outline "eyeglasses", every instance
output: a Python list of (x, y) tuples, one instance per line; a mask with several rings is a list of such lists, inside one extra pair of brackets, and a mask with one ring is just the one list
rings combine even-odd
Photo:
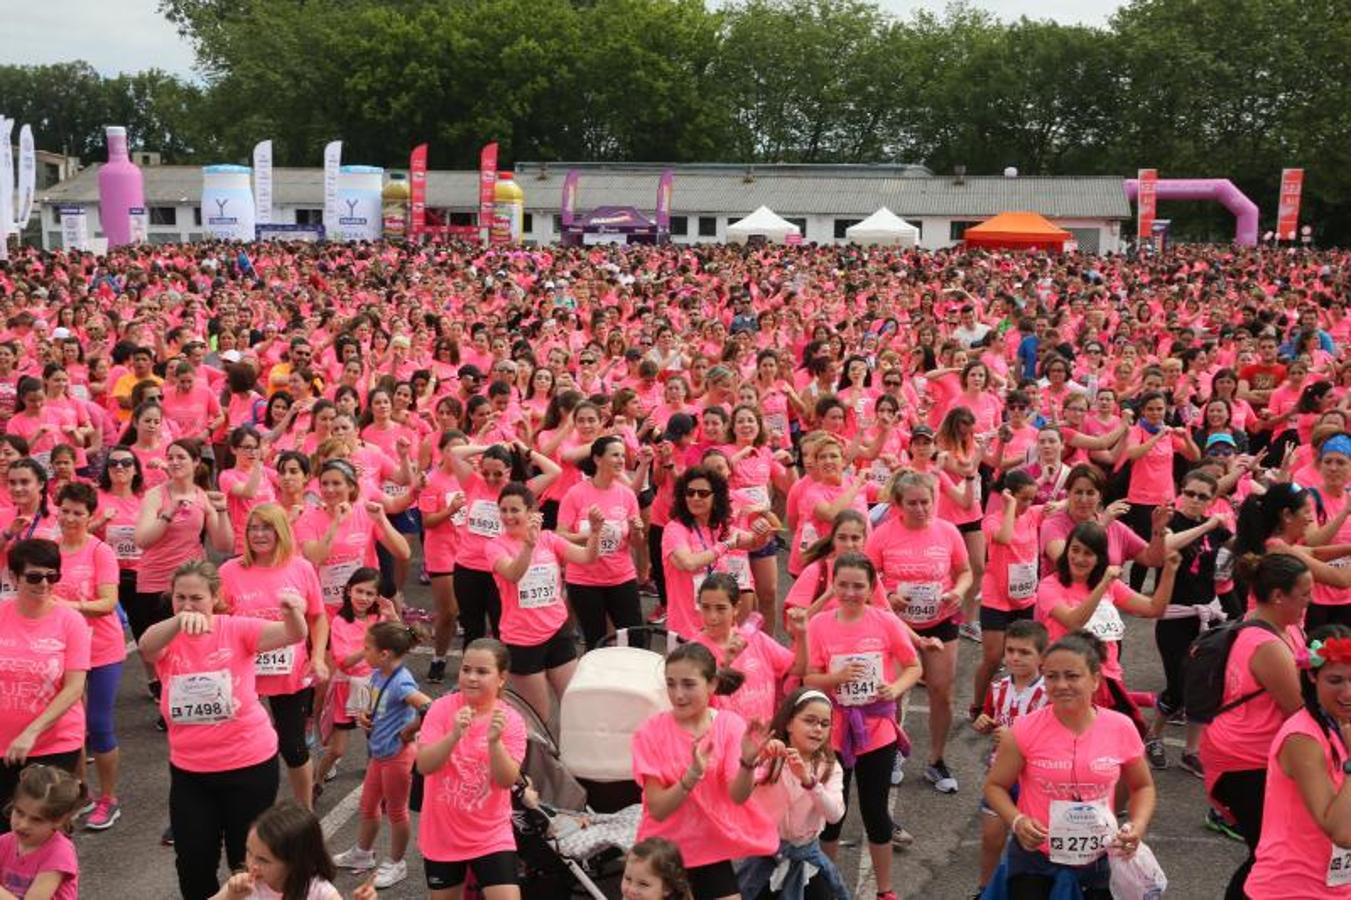
[(28, 571), (22, 574), (23, 581), (31, 585), (36, 585), (40, 584), (44, 581), (50, 585), (56, 584), (61, 579), (61, 573), (58, 571), (38, 572)]
[(820, 718), (812, 716), (802, 716), (799, 720), (808, 728), (828, 728), (832, 725), (830, 719), (826, 718)]
[(714, 492), (710, 489), (687, 488), (685, 492), (686, 498), (701, 499), (706, 499), (711, 497)]
[(259, 444), (241, 444), (237, 449), (241, 451), (255, 451), (259, 450)]
[(259, 523), (247, 524), (246, 531), (250, 533), (271, 533), (275, 531), (274, 527), (272, 525)]
[(1204, 493), (1188, 489), (1183, 489), (1181, 492), (1182, 496), (1199, 501), (1208, 501), (1212, 499), (1211, 495)]
[(1225, 457), (1234, 456), (1236, 452), (1233, 448), (1225, 447), (1216, 447), (1207, 449), (1206, 455), (1211, 456)]
[(895, 381), (889, 380), (884, 382), (884, 387), (902, 387), (902, 382), (898, 380)]
[(1028, 409), (1028, 404), (1009, 404), (1008, 407), (1009, 410), (1024, 410)]
[(107, 460), (107, 468), (133, 468), (135, 465), (135, 458), (111, 458)]

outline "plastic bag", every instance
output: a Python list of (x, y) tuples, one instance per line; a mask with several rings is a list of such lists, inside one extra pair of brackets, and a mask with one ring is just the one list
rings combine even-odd
[(1168, 884), (1166, 876), (1151, 849), (1143, 842), (1129, 859), (1109, 853), (1110, 875), (1110, 890), (1114, 900), (1156, 900), (1164, 895)]

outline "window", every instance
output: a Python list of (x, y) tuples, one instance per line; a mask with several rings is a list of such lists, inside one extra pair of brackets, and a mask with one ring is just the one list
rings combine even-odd
[(52, 223), (57, 225), (61, 225), (61, 207), (55, 205), (50, 207)]
[(858, 219), (834, 219), (834, 238), (837, 240), (843, 240), (847, 238), (847, 229), (862, 221)]
[(200, 205), (193, 208), (193, 225), (200, 227), (202, 224), (202, 214)]
[(533, 214), (525, 213), (523, 219), (523, 233), (532, 233), (534, 230), (534, 225)]
[(319, 208), (297, 208), (295, 212), (295, 223), (298, 225), (321, 225), (323, 222), (323, 209)]
[(563, 231), (562, 216), (560, 215), (553, 215), (553, 228), (555, 234), (561, 235)]
[(449, 215), (449, 224), (453, 226), (475, 226), (477, 223), (477, 214), (466, 212), (451, 212)]
[(803, 240), (807, 240), (808, 236), (807, 221), (805, 217), (785, 217), (785, 220), (797, 227)]
[(175, 233), (151, 233), (148, 237), (149, 243), (157, 245), (176, 243), (181, 240), (180, 236)]
[(670, 233), (674, 236), (688, 236), (689, 226), (688, 216), (671, 216), (670, 221)]
[(698, 220), (698, 235), (701, 237), (716, 237), (717, 233), (717, 224), (716, 217), (708, 216), (700, 216)]
[(955, 241), (959, 241), (964, 239), (964, 234), (967, 229), (981, 223), (977, 221), (955, 220), (950, 222), (950, 240)]
[(170, 206), (151, 206), (149, 209), (149, 224), (153, 226), (175, 226), (177, 223), (177, 211), (176, 207)]

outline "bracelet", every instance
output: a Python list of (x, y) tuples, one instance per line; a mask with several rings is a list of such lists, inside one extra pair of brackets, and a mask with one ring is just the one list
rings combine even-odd
[(755, 767), (755, 760), (748, 761), (744, 759), (739, 759), (739, 766), (743, 769), (750, 771), (753, 771)]
[(808, 782), (800, 782), (802, 788), (806, 791), (814, 791), (820, 784), (819, 780), (814, 777)]
[[(682, 774), (682, 777), (678, 780), (678, 784), (686, 793), (690, 793), (694, 789), (694, 785), (690, 785), (686, 783), (686, 776)], [(696, 786), (697, 784), (697, 778), (696, 780)]]
[(1016, 833), (1016, 829), (1019, 822), (1027, 817), (1026, 815), (1021, 813), (1017, 815), (1013, 821), (1010, 826), (1010, 831)]

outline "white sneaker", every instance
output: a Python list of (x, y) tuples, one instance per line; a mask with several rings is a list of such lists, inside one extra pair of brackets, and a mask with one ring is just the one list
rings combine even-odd
[(333, 857), (334, 864), (341, 868), (363, 871), (375, 868), (377, 861), (373, 850), (364, 850), (354, 845), (353, 847)]
[(374, 887), (378, 889), (388, 888), (406, 879), (408, 874), (406, 861), (402, 860), (396, 862), (386, 859), (378, 867), (374, 881)]
[(890, 779), (891, 786), (898, 786), (903, 782), (904, 776), (904, 771), (903, 767), (907, 758), (898, 752), (895, 757)]

